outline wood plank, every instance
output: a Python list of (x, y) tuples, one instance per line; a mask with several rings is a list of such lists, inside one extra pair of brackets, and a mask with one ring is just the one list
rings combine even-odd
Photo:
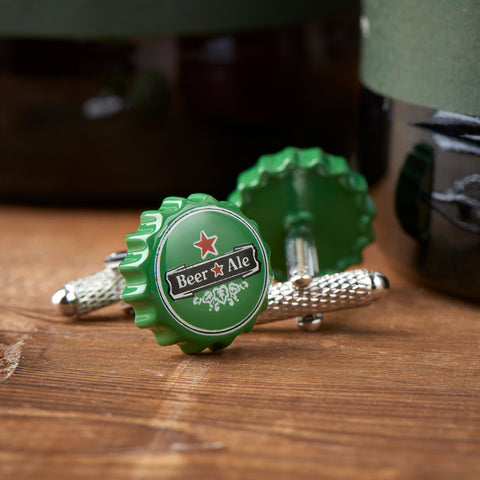
[(414, 479), (480, 478), (480, 312), (479, 307), (423, 288), (376, 245), (367, 248), (364, 265), (385, 272), (392, 282), (392, 291), (385, 300), (366, 308), (327, 315), (322, 330), (313, 334), (297, 331), (293, 321), (256, 327), (252, 333), (239, 337), (230, 348), (218, 353), (186, 356), (176, 347), (157, 347), (150, 332), (141, 330), (115, 305), (83, 320), (66, 320), (55, 314), (49, 305), (51, 293), (68, 280), (98, 270), (106, 253), (124, 248), (123, 235), (137, 228), (138, 212), (40, 209), (3, 206), (0, 216), (0, 478), (129, 478), (266, 478), (325, 478)]

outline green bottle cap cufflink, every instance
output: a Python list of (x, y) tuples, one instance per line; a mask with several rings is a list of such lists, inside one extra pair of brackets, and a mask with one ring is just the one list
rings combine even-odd
[(185, 353), (197, 352), (207, 348), (214, 350), (228, 346), (238, 334), (252, 330), (257, 314), (266, 308), (268, 289), (271, 282), (268, 248), (263, 241), (254, 222), (247, 220), (238, 207), (228, 202), (218, 202), (208, 195), (193, 194), (187, 199), (176, 197), (166, 198), (158, 211), (143, 212), (139, 229), (127, 237), (128, 254), (118, 268), (127, 282), (122, 298), (135, 309), (135, 323), (142, 328), (151, 328), (159, 345), (179, 344)]
[(319, 270), (314, 275), (339, 272), (349, 266), (361, 263), (361, 250), (375, 238), (370, 224), (376, 213), (375, 205), (368, 193), (368, 186), (363, 176), (350, 170), (344, 157), (325, 154), (320, 148), (300, 149), (289, 147), (275, 154), (262, 156), (254, 166), (240, 174), (235, 191), (229, 196), (229, 200), (238, 205), (247, 216), (257, 222), (264, 238), (272, 250), (272, 264), (277, 280), (287, 280), (288, 259), (287, 251), (284, 247), (285, 239), (292, 236), (308, 236), (315, 245)]
[[(278, 154), (261, 157), (256, 166), (240, 175), (237, 188), (225, 203), (205, 194), (166, 198), (158, 210), (143, 212), (137, 232), (127, 235), (127, 251), (107, 256), (105, 270), (70, 282), (52, 296), (52, 302), (61, 313), (67, 315), (82, 315), (122, 300), (134, 309), (136, 326), (151, 329), (160, 345), (178, 344), (185, 353), (196, 353), (205, 349), (218, 350), (228, 346), (238, 334), (250, 331), (255, 324), (296, 317), (299, 326), (305, 330), (317, 330), (324, 312), (368, 304), (388, 291), (388, 282), (382, 274), (362, 269), (334, 274), (352, 263), (359, 263), (362, 247), (374, 239), (370, 224), (375, 211), (362, 176), (350, 171), (342, 158), (325, 155), (320, 149), (303, 150), (288, 148)], [(289, 280), (272, 284), (273, 277), (270, 265), (270, 247), (277, 280)]]

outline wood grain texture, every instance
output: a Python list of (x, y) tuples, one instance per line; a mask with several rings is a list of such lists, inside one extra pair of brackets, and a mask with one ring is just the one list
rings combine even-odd
[(392, 290), (387, 299), (366, 308), (327, 315), (322, 330), (312, 334), (298, 331), (292, 321), (258, 327), (251, 333), (238, 338), (231, 347), (219, 353), (186, 356), (176, 347), (157, 347), (150, 332), (141, 330), (115, 306), (79, 321), (66, 320), (55, 314), (50, 307), (50, 295), (70, 279), (101, 269), (104, 255), (124, 247), (123, 236), (137, 228), (138, 212), (53, 210), (3, 206), (0, 215), (0, 478), (113, 479), (188, 478), (231, 479), (350, 478), (381, 479), (480, 479), (480, 307), (424, 289), (375, 245), (367, 248), (364, 266), (380, 270), (391, 278)]

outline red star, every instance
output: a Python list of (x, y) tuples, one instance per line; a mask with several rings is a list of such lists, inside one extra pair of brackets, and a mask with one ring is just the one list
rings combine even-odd
[(213, 268), (211, 268), (211, 271), (215, 274), (215, 278), (220, 275), (224, 276), (223, 275), (223, 265), (218, 265), (218, 264), (216, 261), (215, 264)]
[(209, 252), (215, 255), (219, 255), (215, 247), (215, 242), (218, 240), (216, 235), (209, 237), (206, 235), (204, 231), (201, 231), (200, 240), (192, 244), (197, 248), (201, 249), (201, 256), (203, 260)]

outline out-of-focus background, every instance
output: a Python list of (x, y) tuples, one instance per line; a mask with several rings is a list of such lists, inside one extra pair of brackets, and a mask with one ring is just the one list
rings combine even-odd
[(47, 0), (40, 2), (0, 0), (0, 201), (33, 205), (156, 208), (165, 196), (203, 192), (224, 200), (234, 188), (238, 174), (255, 163), (261, 154), (276, 152), (289, 145), (299, 147), (319, 146), (329, 153), (342, 155), (374, 185), (379, 182), (377, 239), (395, 259), (422, 271), (429, 284), (472, 299), (480, 299), (478, 286), (480, 214), (479, 140), (480, 12), (477, 0), (403, 0), (399, 2), (344, 0), (255, 1), (185, 0), (81, 0), (74, 2)]
[(358, 0), (280, 2), (271, 0), (245, 1), (112, 1), (108, 0), (72, 2), (50, 0), (33, 5), (29, 2), (1, 2), (0, 29), (0, 200), (19, 203), (86, 206), (157, 206), (166, 195), (187, 195), (193, 192), (206, 192), (223, 200), (234, 188), (237, 174), (254, 163), (261, 154), (278, 151), (287, 145), (302, 147), (322, 146), (326, 151), (351, 158), (354, 149), (358, 100), (359, 4)]

